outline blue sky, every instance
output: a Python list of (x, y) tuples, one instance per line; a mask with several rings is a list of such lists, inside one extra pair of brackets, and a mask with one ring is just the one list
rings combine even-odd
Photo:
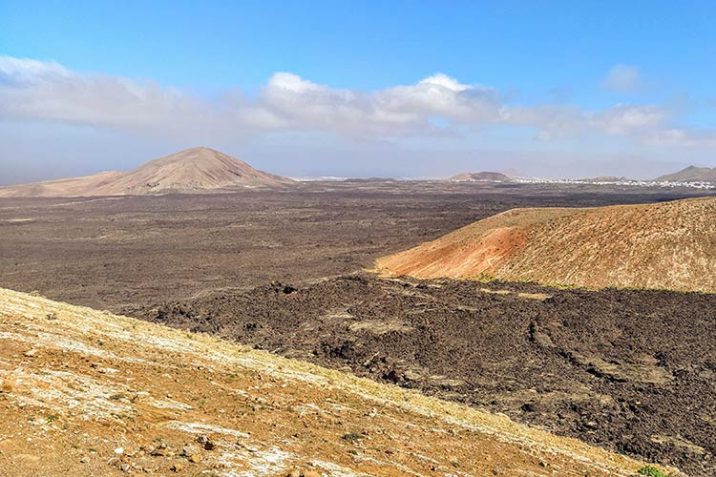
[(628, 2), (506, 1), (499, 2), (455, 1), (279, 1), (32, 2), (0, 0), (0, 139), (6, 145), (0, 153), (0, 183), (127, 168), (182, 147), (203, 144), (221, 148), (263, 168), (290, 175), (445, 176), (461, 170), (512, 169), (526, 175), (553, 176), (611, 174), (647, 177), (692, 163), (713, 166), (716, 147), (716, 27), (716, 3), (707, 1), (632, 1)]

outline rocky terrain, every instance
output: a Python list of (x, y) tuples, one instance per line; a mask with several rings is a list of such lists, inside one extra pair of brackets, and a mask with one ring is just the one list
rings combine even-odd
[(716, 359), (716, 295), (649, 291), (587, 291), (563, 290), (513, 283), (479, 283), (442, 280), (421, 281), (381, 280), (367, 273), (320, 281), (306, 286), (275, 283), (250, 290), (225, 289), (208, 292), (190, 299), (125, 311), (135, 316), (179, 328), (210, 333), (290, 357), (296, 357), (423, 392), (505, 414), (518, 421), (538, 425), (558, 434), (576, 437), (609, 449), (665, 464), (674, 464), (696, 477), (716, 474), (716, 435), (713, 431), (716, 414)]
[(478, 279), (489, 278), (564, 286), (642, 288), (716, 292), (716, 198), (706, 198), (655, 204), (615, 206), (597, 208), (529, 208), (512, 210), (477, 222), (435, 240), (427, 242), (409, 250), (381, 258), (376, 263), (376, 269), (385, 276), (411, 276), (419, 278), (440, 278)]
[(202, 335), (193, 335), (85, 308), (71, 306), (20, 293), (0, 289), (0, 467), (3, 477), (58, 476), (166, 475), (231, 477), (242, 476), (471, 476), (494, 475), (632, 476), (647, 464), (514, 423), (507, 418), (448, 403), (403, 390), (245, 348)]
[(196, 147), (151, 161), (128, 173), (110, 172), (84, 177), (51, 181), (0, 188), (0, 197), (76, 197), (138, 195), (231, 189), (238, 187), (271, 187), (284, 186), (293, 182), (289, 179), (259, 171), (244, 162), (215, 150), (203, 147)]

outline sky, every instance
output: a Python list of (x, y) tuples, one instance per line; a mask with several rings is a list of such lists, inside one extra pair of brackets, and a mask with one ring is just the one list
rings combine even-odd
[(495, 170), (530, 177), (586, 177), (612, 175), (647, 179), (691, 165), (716, 167), (716, 1), (497, 1), (237, 1), (0, 1), (0, 185), (133, 168), (149, 160), (198, 144), (217, 148), (265, 170), (294, 177), (389, 176), (403, 178), (439, 178), (465, 171)]

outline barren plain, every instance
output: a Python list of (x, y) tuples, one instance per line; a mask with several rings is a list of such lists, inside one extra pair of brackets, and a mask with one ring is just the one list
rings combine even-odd
[(627, 187), (575, 186), (388, 181), (381, 182), (353, 181), (349, 182), (306, 182), (284, 190), (251, 190), (226, 194), (182, 194), (147, 197), (66, 198), (54, 199), (0, 199), (0, 286), (21, 291), (37, 290), (52, 299), (118, 311), (130, 305), (185, 298), (201, 291), (227, 287), (251, 287), (275, 280), (302, 283), (373, 267), (376, 258), (429, 241), (480, 219), (518, 207), (579, 207), (664, 201), (703, 195), (703, 191), (688, 189), (654, 189)]

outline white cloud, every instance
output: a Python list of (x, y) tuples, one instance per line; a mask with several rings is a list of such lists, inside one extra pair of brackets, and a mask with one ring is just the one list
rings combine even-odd
[(656, 129), (662, 125), (666, 120), (668, 115), (664, 109), (651, 105), (642, 105), (634, 106), (621, 104), (613, 107), (598, 114), (594, 119), (596, 125), (601, 129), (608, 133), (621, 135), (639, 131)]
[(652, 132), (654, 133), (647, 137), (647, 142), (652, 145), (661, 146), (667, 146), (681, 148), (699, 148), (703, 149), (710, 148), (716, 148), (716, 132), (712, 131), (691, 131), (679, 128), (672, 128)]
[(122, 78), (103, 75), (85, 75), (75, 73), (56, 63), (6, 57), (0, 57), (0, 117), (51, 120), (100, 126), (137, 129), (156, 126), (161, 124), (163, 128), (174, 129), (177, 121), (182, 121), (192, 117), (201, 117), (212, 113), (198, 101), (172, 88), (166, 88), (152, 82), (139, 82)]
[(612, 67), (606, 75), (602, 82), (603, 87), (610, 90), (620, 92), (633, 92), (639, 88), (641, 81), (641, 76), (638, 68), (630, 65), (619, 64)]
[(5, 56), (0, 56), (0, 75), (6, 82), (17, 82), (17, 83), (38, 81), (45, 77), (55, 76), (56, 77), (68, 77), (72, 74), (66, 68), (55, 62), (46, 62), (28, 59), (24, 59)]
[(449, 121), (468, 122), (500, 122), (501, 106), (499, 99), (493, 90), (479, 86), (461, 84), (454, 79), (442, 74), (431, 76), (413, 85), (404, 85), (372, 92), (365, 92), (343, 89), (336, 89), (308, 81), (290, 73), (278, 73), (273, 75), (262, 91), (255, 106), (274, 115), (277, 125), (286, 128), (332, 130), (345, 133), (394, 135), (424, 132), (432, 128), (430, 118), (440, 117)]
[[(670, 129), (668, 110), (654, 105), (618, 105), (599, 111), (591, 111), (572, 105), (541, 104), (526, 106), (511, 104), (495, 89), (475, 84), (465, 84), (444, 74), (435, 74), (410, 85), (399, 85), (376, 91), (340, 89), (316, 83), (289, 72), (275, 73), (255, 98), (246, 98), (237, 90), (211, 100), (151, 82), (104, 75), (74, 72), (56, 63), (0, 56), (0, 118), (54, 121), (117, 129), (184, 136), (193, 132), (207, 131), (229, 137), (275, 131), (315, 132), (381, 139), (400, 136), (421, 137), (432, 134), (461, 134), (471, 130), (493, 126), (533, 129), (537, 138), (548, 140), (588, 132), (633, 137), (640, 141), (676, 141), (674, 130)], [(622, 66), (612, 71), (611, 79), (621, 86), (629, 86), (629, 78), (638, 80), (638, 71)]]

